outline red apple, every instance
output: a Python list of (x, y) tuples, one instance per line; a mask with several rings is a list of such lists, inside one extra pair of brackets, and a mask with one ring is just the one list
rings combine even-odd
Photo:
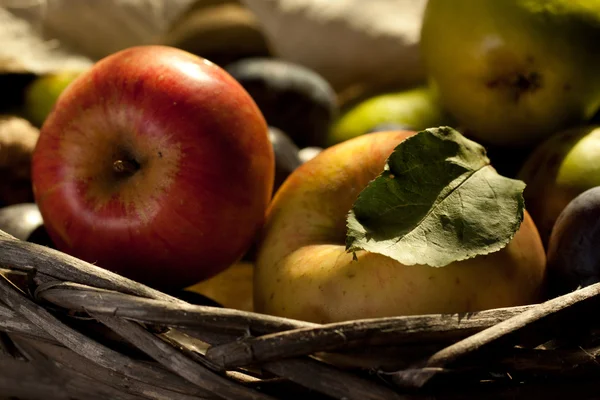
[(32, 178), (35, 197), (50, 235), (60, 250), (151, 286), (163, 289), (181, 288), (214, 275), (238, 260), (248, 248), (264, 219), (265, 211), (271, 197), (274, 177), (274, 157), (265, 120), (251, 97), (227, 72), (209, 61), (178, 49), (162, 46), (141, 46), (127, 49), (106, 57), (76, 79), (60, 96), (55, 107), (44, 123), (32, 160)]

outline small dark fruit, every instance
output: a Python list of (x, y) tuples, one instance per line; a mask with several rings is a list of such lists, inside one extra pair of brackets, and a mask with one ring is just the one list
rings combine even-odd
[(43, 220), (38, 207), (35, 203), (19, 203), (0, 208), (0, 230), (1, 230), (21, 240), (27, 241), (54, 248), (53, 244), (43, 225)]
[(293, 141), (283, 132), (279, 129), (274, 127), (269, 127), (269, 138), (273, 147), (275, 158), (275, 173), (274, 192), (282, 184), (292, 171), (294, 171), (302, 163), (299, 157), (299, 149)]
[(191, 7), (174, 20), (162, 37), (158, 40), (161, 44), (182, 49), (207, 59), (219, 66), (223, 66), (247, 57), (265, 57), (271, 55), (270, 45), (256, 16), (240, 0), (201, 0), (192, 2)]
[(595, 283), (600, 282), (600, 185), (587, 190), (575, 197), (562, 211), (556, 221), (550, 237), (547, 254), (549, 286), (550, 295), (554, 297)]
[(314, 71), (300, 65), (271, 58), (256, 57), (244, 59), (228, 65), (226, 69), (248, 92), (254, 99), (264, 116), (268, 124), (284, 131), (300, 147), (324, 145), (330, 126), (338, 113), (337, 98), (333, 89), (327, 81)]

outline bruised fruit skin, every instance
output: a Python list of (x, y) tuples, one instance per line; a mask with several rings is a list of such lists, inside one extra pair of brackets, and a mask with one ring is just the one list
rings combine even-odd
[(547, 0), (543, 1), (525, 0), (430, 0), (425, 10), (421, 34), (421, 50), (425, 66), (432, 83), (439, 91), (442, 102), (451, 114), (472, 133), (474, 138), (484, 143), (517, 147), (535, 144), (557, 131), (588, 120), (600, 107), (600, 76), (597, 69), (600, 62), (600, 3), (595, 0)]
[(396, 131), (374, 133), (351, 139), (326, 149), (294, 171), (276, 194), (269, 208), (255, 267), (254, 284), (254, 305), (257, 312), (322, 323), (355, 319), (419, 314), (464, 312), (534, 303), (541, 299), (545, 274), (545, 253), (536, 228), (527, 211), (520, 229), (506, 247), (497, 252), (438, 268), (420, 265), (406, 266), (383, 255), (362, 251), (356, 252), (357, 260), (345, 251), (346, 217), (358, 195), (368, 183), (382, 172), (387, 159), (395, 147), (415, 132)]
[(578, 288), (600, 282), (600, 185), (587, 190), (576, 197), (566, 206), (557, 219), (549, 241), (548, 254), (548, 269), (551, 296), (562, 295)]
[(600, 185), (600, 125), (572, 128), (554, 135), (536, 148), (527, 159), (518, 174), (518, 178), (524, 181), (527, 185), (524, 192), (525, 204), (540, 232), (543, 242), (547, 244), (554, 224), (559, 215), (571, 200), (586, 190)]

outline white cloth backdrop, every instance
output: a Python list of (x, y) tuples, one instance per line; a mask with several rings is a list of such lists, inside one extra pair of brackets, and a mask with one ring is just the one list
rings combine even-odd
[[(257, 17), (277, 56), (305, 65), (319, 72), (338, 89), (359, 81), (375, 84), (385, 82), (411, 84), (424, 79), (418, 51), (419, 30), (426, 0), (241, 0)], [(86, 65), (110, 53), (132, 45), (155, 43), (160, 35), (178, 15), (195, 0), (0, 0), (0, 69), (5, 70), (25, 70), (41, 73), (61, 68)]]

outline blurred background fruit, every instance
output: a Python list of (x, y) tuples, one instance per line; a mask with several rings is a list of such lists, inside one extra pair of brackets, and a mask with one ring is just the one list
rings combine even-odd
[(31, 156), (39, 137), (39, 130), (28, 121), (23, 118), (13, 115), (0, 115), (0, 206), (26, 202), (33, 202), (33, 195), (30, 178), (31, 176)]
[(43, 220), (36, 203), (21, 203), (19, 204), (14, 204), (6, 207), (0, 208), (0, 230), (1, 230), (21, 240), (27, 240), (29, 236), (34, 230), (43, 225)]
[(276, 59), (266, 58), (248, 58), (226, 66), (226, 70), (243, 86), (254, 99), (269, 125), (280, 129), (284, 132), (300, 147), (324, 145), (330, 125), (337, 115), (338, 111), (336, 94), (328, 82), (315, 72), (305, 67), (295, 64)]
[(190, 8), (170, 24), (170, 28), (159, 40), (161, 44), (180, 48), (207, 59), (219, 65), (224, 66), (240, 59), (251, 57), (266, 57), (271, 55), (269, 44), (262, 31), (258, 19), (240, 1), (232, 0), (201, 0), (195, 2)]
[(524, 181), (527, 185), (524, 192), (525, 206), (530, 213), (538, 228), (544, 244), (547, 245), (554, 223), (567, 204), (579, 194), (590, 188), (600, 185), (600, 125), (588, 125), (573, 128), (557, 133), (535, 148), (522, 167), (518, 174), (518, 178)]
[(600, 281), (600, 186), (596, 186), (583, 192), (574, 198), (562, 211), (556, 221), (549, 242), (548, 253), (549, 295), (552, 297), (564, 294)]
[(53, 244), (43, 225), (43, 220), (36, 203), (20, 203), (0, 208), (0, 230), (1, 230), (21, 240), (27, 241), (54, 248)]
[(83, 71), (81, 70), (70, 70), (42, 75), (38, 77), (25, 88), (24, 111), (25, 117), (37, 127), (41, 127), (46, 118), (54, 106), (56, 101), (64, 89)]
[(428, 0), (423, 19), (420, 46), (427, 75), (432, 83), (439, 91), (442, 103), (461, 125), (468, 129), (472, 136), (483, 143), (515, 147), (536, 145), (554, 133), (589, 120), (600, 106), (600, 43), (597, 39), (600, 35), (600, 2), (595, 1), (465, 0)]
[(186, 291), (200, 294), (209, 298), (228, 308), (246, 311), (253, 311), (253, 279), (254, 267), (252, 263), (246, 262), (239, 262), (234, 264), (225, 270), (209, 279), (186, 288)]
[(329, 146), (355, 137), (367, 133), (377, 131), (403, 129), (419, 131), (427, 128), (445, 125), (453, 125), (452, 119), (442, 108), (434, 92), (426, 86), (420, 86), (412, 88), (374, 95), (366, 98), (351, 106), (342, 113), (330, 130), (326, 143)]
[(275, 176), (273, 194), (275, 192), (292, 171), (296, 169), (302, 163), (299, 157), (299, 149), (291, 139), (283, 132), (279, 129), (274, 127), (269, 127), (269, 138), (273, 146), (275, 157)]
[(324, 149), (321, 147), (314, 146), (311, 146), (300, 149), (298, 155), (299, 157), (301, 162), (304, 163), (308, 161), (313, 158), (320, 153)]

